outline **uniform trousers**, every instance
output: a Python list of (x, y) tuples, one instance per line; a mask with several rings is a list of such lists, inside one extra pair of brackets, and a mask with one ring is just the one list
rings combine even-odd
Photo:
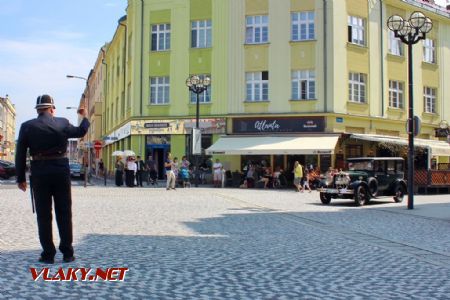
[(71, 187), (70, 174), (60, 173), (48, 175), (33, 176), (32, 181), (33, 192), (35, 200), (39, 237), (43, 251), (41, 255), (44, 259), (50, 259), (54, 257), (56, 253), (55, 246), (53, 242), (52, 231), (52, 205), (54, 201), (56, 218), (60, 239), (59, 250), (63, 253), (64, 257), (72, 257), (74, 252), (72, 245), (73, 240), (72, 223), (72, 215), (71, 206), (72, 202), (71, 195)]

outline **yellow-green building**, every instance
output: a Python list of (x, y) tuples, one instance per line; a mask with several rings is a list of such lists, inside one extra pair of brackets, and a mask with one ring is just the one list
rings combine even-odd
[(405, 140), (408, 102), (406, 47), (393, 37), (385, 24), (390, 15), (397, 14), (406, 18), (414, 11), (421, 11), (433, 21), (433, 28), (426, 40), (415, 45), (413, 50), (415, 114), (421, 118), (422, 124), (418, 142), (428, 155), (424, 167), (430, 167), (433, 155), (440, 162), (447, 162), (448, 148), (444, 143), (436, 142), (435, 132), (441, 122), (450, 119), (450, 108), (444, 105), (450, 96), (450, 86), (444, 83), (450, 79), (450, 13), (443, 8), (412, 0), (226, 0), (128, 0), (127, 15), (120, 19), (113, 40), (106, 46), (105, 61), (107, 66), (105, 101), (103, 112), (104, 157), (108, 159), (107, 165), (110, 170), (112, 151), (130, 149), (143, 156), (153, 155), (161, 167), (163, 159), (168, 151), (179, 157), (189, 153), (189, 136), (195, 121), (196, 103), (185, 84), (186, 77), (193, 74), (211, 77), (211, 88), (200, 99), (200, 122), (203, 136), (202, 148), (210, 148), (207, 152), (221, 159), (228, 170), (240, 169), (247, 159), (267, 160), (274, 167), (290, 168), (292, 160), (299, 160), (306, 164), (318, 165), (322, 170), (330, 166), (342, 166), (346, 157), (378, 155), (407, 155), (401, 150), (394, 154), (392, 148), (379, 146)]

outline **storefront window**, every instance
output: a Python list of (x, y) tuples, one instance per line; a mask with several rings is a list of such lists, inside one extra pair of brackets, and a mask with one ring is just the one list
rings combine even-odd
[(363, 146), (361, 145), (347, 145), (346, 148), (346, 157), (349, 158), (358, 157), (362, 157), (363, 151)]
[(273, 161), (274, 163), (274, 171), (278, 166), (279, 168), (284, 170), (284, 155), (274, 155)]
[(147, 144), (170, 144), (171, 136), (169, 135), (148, 135), (147, 137), (146, 135), (146, 140)]
[(244, 166), (245, 167), (250, 163), (254, 165), (262, 167), (266, 167), (270, 166), (270, 155), (242, 155), (241, 158), (241, 169), (244, 170)]
[[(202, 156), (201, 154), (202, 160), (210, 157), (212, 156), (205, 155), (205, 149), (209, 148), (212, 144), (212, 134), (202, 134), (201, 139)], [(189, 159), (192, 160), (191, 155), (192, 150), (191, 143), (191, 139), (192, 135), (191, 134), (187, 134), (186, 136), (185, 134), (185, 143), (186, 147), (185, 148), (185, 152)]]
[(317, 167), (318, 163), (318, 156), (316, 155), (306, 155), (305, 158), (305, 166), (309, 169), (315, 169)]

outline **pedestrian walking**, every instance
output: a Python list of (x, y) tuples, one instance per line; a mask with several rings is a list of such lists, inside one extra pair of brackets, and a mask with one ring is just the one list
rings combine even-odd
[(90, 125), (83, 107), (77, 111), (83, 119), (78, 127), (72, 126), (66, 118), (55, 117), (55, 106), (53, 98), (48, 95), (38, 96), (35, 108), (38, 114), (37, 118), (24, 122), (21, 126), (17, 143), (15, 160), (18, 186), (22, 191), (26, 191), (27, 185), (25, 172), (26, 168), (27, 149), (31, 157), (31, 167), (30, 186), (33, 204), (36, 209), (39, 238), (43, 250), (38, 262), (53, 264), (56, 253), (52, 232), (52, 204), (54, 203), (56, 219), (60, 237), (59, 249), (63, 255), (63, 262), (71, 262), (75, 260), (73, 245), (72, 210), (71, 206), (72, 202), (69, 161), (66, 155), (67, 147), (69, 138), (82, 138), (86, 133)]
[(135, 176), (137, 169), (136, 163), (135, 162), (135, 158), (132, 156), (131, 156), (127, 158), (127, 162), (125, 168), (125, 180), (127, 187), (134, 187), (135, 185)]
[(301, 164), (297, 161), (295, 161), (294, 166), (293, 172), (294, 174), (294, 183), (297, 192), (303, 191), (302, 183), (303, 173), (303, 169)]
[(216, 159), (216, 161), (213, 165), (213, 181), (214, 187), (221, 187), (222, 183), (222, 167), (223, 167), (219, 159)]
[(157, 174), (156, 165), (156, 161), (154, 160), (152, 156), (148, 156), (148, 158), (146, 162), (146, 168), (148, 172), (147, 183), (147, 185), (150, 185), (150, 183), (153, 185), (157, 184), (158, 172)]
[(189, 168), (190, 166), (190, 162), (188, 161), (186, 156), (183, 156), (182, 159), (179, 173), (183, 184), (183, 187), (190, 186), (190, 172)]
[(170, 188), (175, 190), (176, 178), (174, 170), (175, 169), (174, 165), (174, 161), (172, 159), (170, 151), (167, 156), (167, 158), (165, 162), (165, 168), (167, 180), (166, 185), (166, 189), (169, 190)]
[(203, 161), (199, 168), (200, 172), (199, 174), (200, 180), (200, 184), (206, 184), (206, 174), (207, 174), (209, 170), (207, 162), (207, 160), (203, 160)]
[(105, 175), (104, 172), (104, 163), (102, 159), (100, 159), (98, 163), (98, 169), (100, 176), (104, 176)]
[(302, 192), (306, 190), (307, 188), (311, 194), (312, 191), (313, 190), (311, 190), (309, 182), (310, 182), (311, 178), (309, 170), (306, 168), (305, 167), (304, 174), (304, 179)]
[(140, 156), (137, 156), (136, 165), (136, 170), (137, 168), (136, 175), (136, 181), (138, 186), (143, 187), (143, 177), (145, 170), (145, 164), (142, 160)]
[(116, 186), (122, 186), (123, 184), (123, 177), (125, 165), (124, 164), (121, 157), (119, 155), (116, 159), (115, 168), (115, 182)]

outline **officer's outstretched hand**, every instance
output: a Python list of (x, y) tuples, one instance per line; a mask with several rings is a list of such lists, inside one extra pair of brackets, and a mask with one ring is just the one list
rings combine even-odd
[(82, 117), (86, 117), (86, 110), (82, 107), (80, 108), (79, 108), (77, 112), (78, 112), (78, 115), (79, 113)]
[(25, 192), (27, 188), (27, 182), (25, 181), (23, 182), (18, 183), (18, 188), (23, 191)]

